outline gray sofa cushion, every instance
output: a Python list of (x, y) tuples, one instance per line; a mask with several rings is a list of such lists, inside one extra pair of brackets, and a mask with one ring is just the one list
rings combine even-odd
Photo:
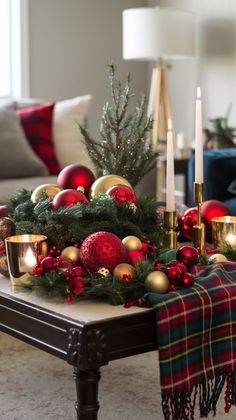
[(33, 176), (43, 176), (48, 174), (47, 168), (38, 156), (34, 152), (27, 141), (19, 121), (14, 111), (5, 109), (0, 109), (0, 179)]

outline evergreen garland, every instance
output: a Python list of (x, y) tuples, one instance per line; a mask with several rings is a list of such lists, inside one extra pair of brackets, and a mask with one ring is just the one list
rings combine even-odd
[(115, 79), (115, 69), (114, 65), (109, 65), (109, 73), (112, 104), (106, 103), (103, 110), (100, 127), (100, 135), (101, 139), (97, 141), (91, 138), (88, 130), (84, 127), (80, 126), (86, 148), (96, 170), (97, 177), (109, 174), (115, 174), (123, 177), (128, 180), (133, 187), (155, 166), (156, 160), (158, 154), (152, 149), (150, 131), (152, 127), (152, 118), (147, 118), (146, 103), (145, 96), (141, 96), (134, 110), (130, 115), (128, 112), (130, 99), (133, 95), (130, 86), (130, 75), (123, 84)]

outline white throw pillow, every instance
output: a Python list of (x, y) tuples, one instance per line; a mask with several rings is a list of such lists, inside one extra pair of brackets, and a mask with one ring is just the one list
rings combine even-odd
[(87, 117), (90, 104), (92, 99), (92, 95), (85, 95), (69, 99), (56, 102), (54, 109), (53, 128), (54, 140), (54, 144), (57, 158), (61, 168), (73, 163), (83, 164), (93, 170), (93, 166), (85, 147), (81, 140), (82, 138), (78, 124), (83, 125)]

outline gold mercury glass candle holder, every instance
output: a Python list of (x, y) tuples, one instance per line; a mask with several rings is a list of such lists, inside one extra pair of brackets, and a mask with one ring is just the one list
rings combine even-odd
[(227, 245), (230, 245), (235, 251), (236, 249), (236, 217), (234, 216), (223, 216), (221, 217), (216, 217), (212, 219), (212, 236), (213, 244), (214, 248), (221, 248)]
[(194, 186), (194, 200), (195, 204), (197, 207), (197, 224), (193, 226), (193, 243), (195, 248), (200, 248), (202, 254), (203, 252), (204, 254), (205, 246), (205, 226), (202, 222), (201, 217), (201, 210), (204, 199), (204, 183), (196, 183), (195, 181)]
[(177, 249), (177, 222), (176, 211), (164, 211), (164, 232), (165, 230), (163, 245), (167, 248), (173, 249)]
[(35, 234), (25, 234), (21, 235), (16, 235), (5, 238), (7, 260), (10, 277), (13, 291), (17, 289), (17, 281), (24, 282), (26, 283), (30, 276), (30, 274), (39, 261), (39, 256), (43, 255), (46, 256), (47, 254), (47, 237), (43, 235)]

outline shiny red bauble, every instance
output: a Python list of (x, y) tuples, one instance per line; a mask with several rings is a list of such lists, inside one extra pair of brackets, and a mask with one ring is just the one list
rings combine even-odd
[(41, 268), (43, 271), (44, 272), (49, 272), (55, 269), (57, 265), (56, 263), (56, 259), (52, 257), (48, 256), (49, 257), (45, 257), (41, 262)]
[(115, 185), (111, 187), (106, 191), (106, 194), (111, 197), (119, 204), (135, 204), (137, 200), (136, 196), (133, 190), (129, 186), (125, 185)]
[(189, 273), (186, 272), (180, 281), (179, 285), (183, 287), (191, 287), (194, 283), (194, 278), (193, 274)]
[(85, 166), (76, 164), (71, 164), (62, 169), (58, 176), (57, 181), (57, 185), (64, 189), (76, 189), (74, 190), (80, 189), (85, 195), (87, 198), (89, 195), (89, 191), (91, 186), (95, 180), (95, 176), (91, 170)]
[(197, 224), (197, 208), (195, 207), (193, 208), (189, 208), (189, 209), (185, 211), (184, 215), (182, 216), (181, 223), (181, 231), (185, 238), (189, 240), (192, 240), (193, 238), (193, 226)]
[(84, 194), (78, 191), (71, 189), (67, 189), (61, 191), (55, 195), (52, 201), (52, 207), (55, 211), (62, 207), (70, 207), (74, 206), (79, 203), (83, 204), (88, 205), (88, 201)]
[(201, 212), (202, 220), (206, 227), (206, 237), (207, 241), (211, 242), (212, 228), (212, 219), (216, 217), (226, 216), (230, 214), (229, 210), (225, 204), (217, 200), (208, 200), (203, 203)]
[(111, 273), (117, 264), (123, 263), (127, 261), (127, 253), (125, 247), (120, 239), (115, 235), (109, 232), (100, 231), (102, 232), (96, 232), (88, 236), (83, 242), (80, 248), (80, 259), (82, 263), (85, 267), (93, 272), (97, 272), (101, 267), (108, 269)]
[(184, 264), (188, 269), (199, 262), (199, 255), (197, 249), (191, 246), (185, 245), (183, 245), (177, 250), (176, 255), (176, 259), (180, 262)]
[(0, 205), (0, 218), (8, 216), (8, 209), (6, 205)]

